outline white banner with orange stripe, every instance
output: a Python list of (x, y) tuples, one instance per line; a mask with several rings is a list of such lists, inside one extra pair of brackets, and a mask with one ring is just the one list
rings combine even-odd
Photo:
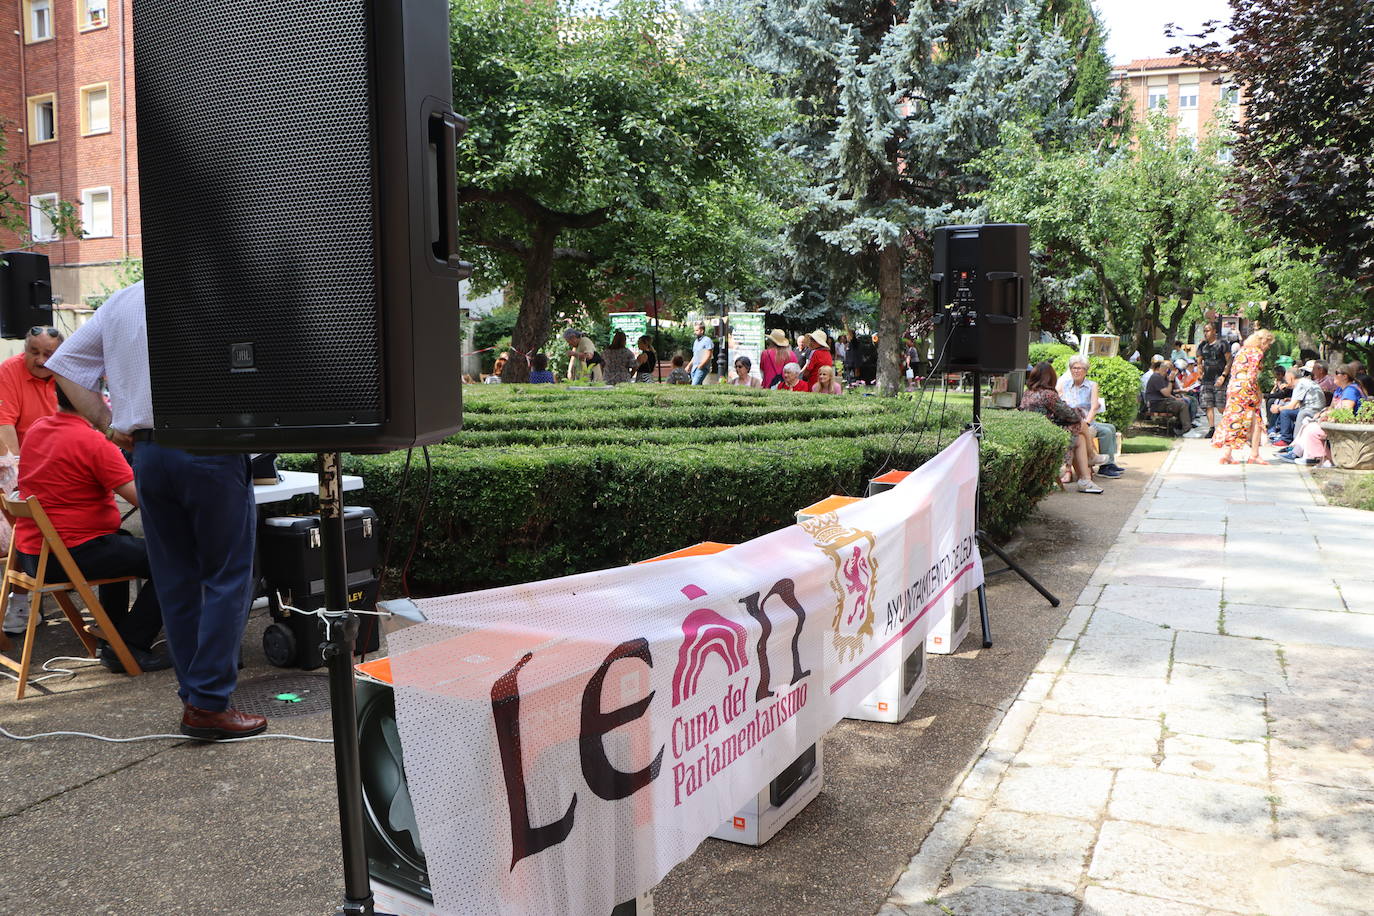
[(890, 491), (712, 555), (679, 558), (523, 585), (419, 601), (427, 621), (390, 636), (398, 720), (408, 785), (439, 913), (602, 914), (651, 887), (893, 672), (959, 598), (983, 582), (975, 535), (976, 441), (967, 433)]

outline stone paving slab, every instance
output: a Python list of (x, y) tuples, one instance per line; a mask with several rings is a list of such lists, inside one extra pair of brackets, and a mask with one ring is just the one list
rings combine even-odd
[(1369, 563), (1374, 516), (1321, 505), (1298, 467), (1221, 467), (1206, 442), (1179, 442), (1137, 505), (1015, 704), (910, 868), (894, 887), (892, 902), (908, 913), (1070, 913), (1080, 916), (1180, 916), (1374, 913), (1374, 564)]

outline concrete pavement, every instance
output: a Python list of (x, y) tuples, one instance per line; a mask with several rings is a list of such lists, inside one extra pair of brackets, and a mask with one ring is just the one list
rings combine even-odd
[(880, 916), (1038, 916), (1199, 916), (1203, 914), (1367, 914), (1374, 911), (1374, 528), (1367, 512), (1324, 506), (1306, 473), (1292, 466), (1222, 466), (1207, 440), (1181, 441), (1151, 483), (1050, 646), (895, 886)]

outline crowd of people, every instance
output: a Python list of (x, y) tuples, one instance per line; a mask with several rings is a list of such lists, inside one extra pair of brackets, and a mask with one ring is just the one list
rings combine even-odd
[[(733, 360), (732, 370), (719, 381), (729, 385), (813, 393), (842, 394), (846, 387), (866, 387), (876, 384), (878, 355), (877, 336), (845, 332), (833, 338), (822, 328), (799, 336), (794, 343), (781, 329), (774, 329), (766, 336), (756, 371), (753, 359), (742, 354)], [(616, 330), (605, 348), (599, 348), (589, 334), (570, 327), (562, 335), (568, 349), (568, 362), (560, 378), (595, 385), (658, 382), (659, 356), (649, 335), (640, 336), (631, 351), (625, 331)], [(717, 355), (717, 344), (700, 321), (695, 325), (691, 353), (674, 353), (669, 360), (671, 367), (663, 381), (668, 384), (704, 385), (712, 374)], [(529, 354), (529, 384), (551, 384), (560, 380), (544, 352)], [(899, 356), (900, 368), (910, 384), (917, 383), (921, 357), (913, 341), (906, 340)], [(479, 378), (465, 377), (466, 382), (500, 383), (511, 352), (502, 350), (495, 359), (492, 373)]]
[[(1140, 379), (1140, 405), (1147, 413), (1166, 419), (1177, 434), (1208, 437), (1221, 452), (1220, 463), (1270, 464), (1263, 454), (1263, 445), (1273, 446), (1278, 461), (1330, 467), (1331, 458), (1322, 424), (1336, 410), (1356, 411), (1374, 390), (1374, 380), (1357, 359), (1334, 367), (1314, 357), (1299, 365), (1289, 357), (1278, 357), (1279, 372), (1267, 394), (1260, 389), (1267, 355), (1276, 340), (1272, 331), (1260, 329), (1244, 340), (1224, 338), (1213, 323), (1204, 324), (1203, 340), (1190, 349), (1175, 341), (1168, 356), (1155, 355)], [(1076, 436), (1066, 458), (1066, 473), (1076, 477), (1081, 492), (1100, 492), (1090, 476), (1112, 476), (1113, 456), (1101, 443), (1116, 444), (1116, 437), (1095, 419), (1101, 404), (1096, 394), (1081, 383), (1088, 364), (1081, 356), (1070, 357), (1070, 378), (1057, 382), (1053, 368), (1046, 362), (1031, 369), (1022, 408), (1041, 412)], [(1243, 459), (1236, 459), (1238, 449), (1248, 452)]]

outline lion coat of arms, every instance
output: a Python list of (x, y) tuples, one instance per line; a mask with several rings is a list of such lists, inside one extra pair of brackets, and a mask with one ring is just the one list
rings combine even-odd
[(802, 527), (833, 562), (833, 571), (830, 584), (837, 598), (836, 612), (831, 624), (833, 641), (842, 662), (859, 657), (866, 640), (875, 633), (874, 599), (878, 564), (874, 556), (875, 538), (871, 532), (842, 526), (834, 512), (801, 522)]

